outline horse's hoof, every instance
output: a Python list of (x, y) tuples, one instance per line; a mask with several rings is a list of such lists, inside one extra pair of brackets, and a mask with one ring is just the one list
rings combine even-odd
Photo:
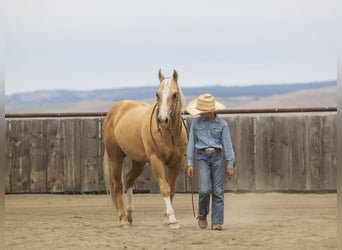
[(131, 225), (129, 224), (121, 224), (120, 226), (121, 228), (126, 229), (130, 228)]
[(120, 225), (121, 228), (130, 228), (131, 224), (132, 223), (126, 222), (121, 222)]
[(177, 221), (176, 223), (172, 223), (168, 224), (168, 227), (171, 229), (180, 229), (180, 225)]
[(168, 217), (164, 217), (163, 224), (164, 225), (169, 225), (169, 218)]
[(132, 215), (133, 213), (133, 209), (127, 209), (127, 219), (130, 224), (132, 224), (133, 219)]

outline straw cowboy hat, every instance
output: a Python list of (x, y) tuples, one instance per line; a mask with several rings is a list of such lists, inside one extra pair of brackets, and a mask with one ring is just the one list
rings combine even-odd
[(214, 112), (218, 110), (225, 109), (225, 106), (221, 103), (217, 101), (216, 101), (214, 96), (208, 93), (205, 93), (194, 99), (189, 102), (186, 108), (186, 110), (189, 114), (194, 115), (202, 114), (203, 113)]

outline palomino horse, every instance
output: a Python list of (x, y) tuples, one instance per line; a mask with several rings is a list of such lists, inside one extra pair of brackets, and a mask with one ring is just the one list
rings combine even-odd
[[(172, 201), (175, 194), (176, 179), (179, 174), (183, 164), (183, 158), (185, 153), (187, 142), (187, 134), (185, 125), (181, 115), (184, 98), (178, 83), (178, 74), (174, 69), (172, 78), (165, 78), (159, 69), (159, 79), (160, 83), (156, 93), (156, 102), (154, 106), (145, 103), (126, 100), (120, 101), (114, 105), (108, 113), (103, 124), (103, 135), (105, 147), (104, 162), (104, 170), (107, 189), (111, 193), (111, 197), (114, 203), (119, 216), (121, 226), (130, 225), (132, 222), (133, 200), (133, 186), (137, 177), (142, 174), (146, 163), (150, 162), (153, 173), (159, 184), (160, 190), (165, 202), (166, 208), (164, 223), (168, 224), (170, 228), (178, 228), (180, 227), (172, 207)], [(132, 167), (124, 179), (125, 185), (121, 181), (123, 161), (126, 156), (132, 159)], [(127, 204), (124, 204), (123, 197), (123, 186), (125, 188)]]

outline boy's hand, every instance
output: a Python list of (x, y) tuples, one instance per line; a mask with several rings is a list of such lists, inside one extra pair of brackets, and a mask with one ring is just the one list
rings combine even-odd
[(187, 170), (187, 174), (189, 177), (193, 177), (193, 166), (188, 166)]
[(234, 174), (234, 170), (232, 169), (226, 169), (226, 174), (229, 180), (230, 179), (232, 178)]

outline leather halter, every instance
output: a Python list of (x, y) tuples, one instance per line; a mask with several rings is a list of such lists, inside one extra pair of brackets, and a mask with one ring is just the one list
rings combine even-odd
[[(152, 133), (152, 123), (154, 112), (155, 114), (156, 116), (156, 122), (158, 130), (158, 133), (163, 137), (158, 123), (157, 118), (159, 111), (158, 103), (156, 102), (153, 107), (150, 119), (150, 135), (158, 155), (161, 160), (161, 154), (158, 146)], [(170, 112), (170, 116), (169, 127), (171, 135), (172, 143), (174, 147), (178, 146), (175, 141), (175, 136), (174, 131), (172, 125), (172, 123), (176, 108), (177, 108), (179, 101), (179, 96), (177, 93), (177, 98), (174, 103)], [(180, 117), (180, 118), (182, 122), (180, 125), (180, 132), (179, 134), (181, 138), (182, 132), (182, 126), (184, 126), (186, 130), (187, 134), (187, 138), (188, 136), (188, 132), (187, 127), (183, 118), (184, 117)], [(155, 112), (157, 108), (157, 110), (156, 114)], [(179, 140), (180, 142), (180, 137)]]
[[(172, 142), (173, 146), (178, 146), (175, 139), (175, 135), (173, 127), (173, 118), (177, 107), (179, 103), (179, 94), (178, 92), (176, 98), (173, 102), (170, 111), (169, 116), (170, 114), (170, 119), (168, 123), (168, 127), (170, 131)], [(158, 130), (158, 133), (162, 136), (163, 136), (157, 120), (158, 119), (159, 107), (157, 101), (154, 106), (151, 114), (150, 123), (150, 130), (151, 130), (152, 124), (152, 119), (155, 109), (157, 109), (157, 112), (155, 113), (156, 117), (156, 122)], [(181, 135), (182, 127), (182, 123), (185, 127), (186, 129), (186, 126), (183, 118), (181, 117), (182, 122), (181, 125), (180, 123), (179, 131), (180, 137)], [(151, 131), (151, 138), (152, 137), (153, 139), (152, 133)]]

